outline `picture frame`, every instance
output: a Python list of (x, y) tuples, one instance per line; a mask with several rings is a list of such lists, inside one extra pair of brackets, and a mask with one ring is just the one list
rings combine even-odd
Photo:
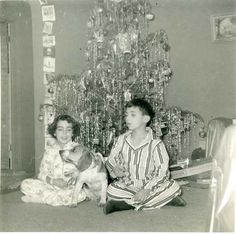
[(212, 40), (215, 41), (229, 41), (236, 40), (236, 14), (225, 14), (223, 15), (212, 15), (211, 18), (212, 36)]

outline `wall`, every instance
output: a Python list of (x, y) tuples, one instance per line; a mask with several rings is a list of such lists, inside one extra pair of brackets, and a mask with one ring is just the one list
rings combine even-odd
[[(215, 43), (211, 39), (211, 34), (210, 15), (220, 13), (235, 12), (235, 0), (151, 0), (156, 19), (150, 24), (150, 30), (155, 31), (161, 28), (165, 29), (169, 37), (169, 41), (171, 46), (170, 57), (174, 75), (167, 90), (166, 101), (168, 106), (176, 105), (188, 110), (199, 113), (207, 123), (212, 118), (219, 116), (232, 117), (236, 117), (235, 92), (236, 88), (235, 81), (235, 61), (236, 41)], [(94, 5), (95, 0), (82, 0), (78, 1), (74, 0), (47, 1), (47, 2), (55, 4), (56, 18), (55, 26), (53, 30), (56, 37), (56, 73), (63, 73), (72, 74), (79, 73), (86, 68), (86, 63), (84, 54), (87, 41), (87, 30), (86, 25), (89, 15), (89, 11)], [(35, 102), (36, 170), (40, 161), (44, 146), (43, 137), (43, 125), (37, 119), (39, 112), (39, 106), (43, 101), (44, 94), (42, 64), (42, 29), (41, 8), (38, 1), (29, 1), (31, 5), (32, 13), (34, 57)]]
[(160, 1), (152, 1), (154, 7), (154, 2), (159, 2), (159, 7), (153, 9), (156, 16), (156, 23), (152, 23), (152, 30), (156, 30), (156, 28), (164, 28), (168, 35), (171, 48), (170, 57), (174, 75), (168, 88), (166, 101), (169, 106), (176, 105), (188, 110), (201, 114), (206, 123), (212, 118), (223, 116), (231, 118), (236, 116), (236, 84), (235, 79), (236, 69), (236, 41), (214, 42), (211, 39), (211, 33), (210, 16), (216, 14), (236, 13), (236, 0), (174, 0), (162, 0)]
[(55, 4), (56, 14), (57, 18), (55, 24), (56, 45), (56, 73), (76, 74), (80, 73), (84, 69), (86, 69), (85, 51), (87, 44), (87, 22), (89, 14), (90, 9), (94, 6), (93, 1), (83, 1), (73, 0), (65, 1), (62, 0)]

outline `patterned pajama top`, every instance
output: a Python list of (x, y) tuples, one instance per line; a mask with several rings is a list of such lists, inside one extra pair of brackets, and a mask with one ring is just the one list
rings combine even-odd
[[(25, 179), (21, 184), (21, 192), (32, 202), (38, 203), (42, 203), (54, 206), (59, 206), (63, 205), (67, 206), (72, 204), (72, 198), (74, 190), (75, 185), (69, 185), (65, 187), (60, 188), (51, 184), (48, 184), (46, 179), (48, 175), (52, 179), (62, 179), (67, 182), (71, 178), (65, 175), (66, 172), (72, 172), (77, 170), (73, 164), (63, 162), (58, 151), (62, 149), (55, 139), (55, 141), (52, 144), (46, 147), (40, 166), (39, 174), (37, 179)], [(64, 146), (63, 149), (71, 149), (79, 144), (71, 141)], [(77, 201), (79, 202), (83, 201), (86, 197), (85, 191), (81, 191), (81, 192), (78, 196)]]

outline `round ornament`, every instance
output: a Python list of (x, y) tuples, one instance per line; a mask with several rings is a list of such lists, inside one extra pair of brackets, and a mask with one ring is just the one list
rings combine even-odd
[(153, 21), (155, 17), (154, 14), (150, 13), (147, 13), (146, 16), (145, 16), (147, 20), (152, 21)]
[(51, 87), (49, 88), (48, 89), (48, 93), (53, 94), (54, 93), (54, 89)]
[(43, 122), (44, 118), (42, 114), (39, 114), (38, 119), (40, 122)]
[(102, 8), (98, 8), (97, 10), (99, 13), (103, 12), (103, 9)]
[(205, 138), (206, 137), (206, 133), (204, 129), (200, 129), (199, 134), (199, 135), (201, 138)]

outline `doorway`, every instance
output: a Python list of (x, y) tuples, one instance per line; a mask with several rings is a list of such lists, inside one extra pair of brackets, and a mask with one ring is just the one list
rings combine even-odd
[(0, 75), (1, 95), (1, 167), (1, 174), (0, 181), (1, 187), (0, 192), (18, 188), (23, 178), (34, 176), (35, 168), (35, 152), (34, 119), (34, 90), (33, 67), (33, 54), (32, 31), (32, 24), (31, 9), (29, 3), (22, 1), (0, 1), (0, 50), (1, 56), (0, 65), (1, 71)]

